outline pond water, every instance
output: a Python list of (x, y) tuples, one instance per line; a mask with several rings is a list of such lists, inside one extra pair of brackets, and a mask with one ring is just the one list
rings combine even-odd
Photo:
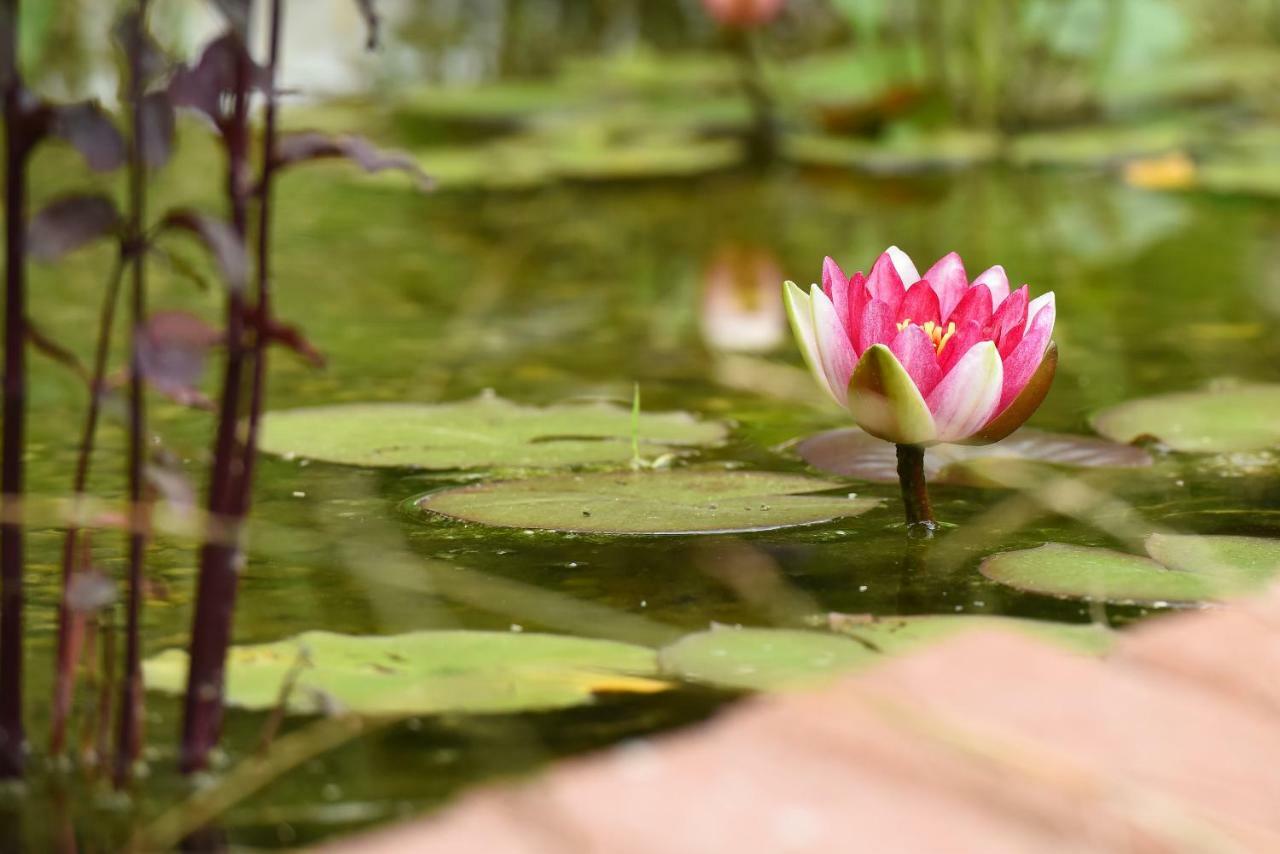
[[(355, 180), (341, 170), (320, 169), (287, 177), (279, 194), (279, 311), (305, 329), (330, 360), (320, 373), (279, 352), (272, 369), (272, 408), (359, 401), (461, 400), (489, 389), (523, 404), (605, 397), (628, 405), (637, 382), (645, 411), (682, 410), (733, 423), (729, 442), (690, 458), (774, 471), (813, 472), (787, 448), (788, 441), (846, 423), (839, 412), (816, 404), (789, 335), (766, 309), (759, 330), (719, 334), (700, 318), (718, 259), (735, 253), (805, 284), (817, 277), (825, 253), (849, 269), (866, 268), (883, 247), (896, 242), (925, 264), (953, 248), (977, 271), (1000, 262), (1017, 282), (1058, 294), (1060, 366), (1055, 386), (1033, 426), (1086, 434), (1088, 412), (1137, 395), (1198, 387), (1217, 378), (1269, 379), (1280, 356), (1280, 340), (1271, 332), (1280, 312), (1280, 208), (1241, 198), (1147, 193), (1094, 173), (982, 171), (905, 180), (783, 170), (765, 177), (728, 175), (633, 185), (571, 186), (508, 195), (413, 194), (393, 182)], [(1100, 616), (1080, 604), (1017, 593), (983, 579), (975, 568), (986, 553), (1056, 541), (1116, 546), (1133, 517), (1093, 500), (1077, 503), (1078, 517), (1028, 512), (1029, 499), (1003, 490), (939, 486), (933, 491), (937, 515), (949, 524), (926, 558), (907, 548), (894, 486), (850, 482), (846, 490), (887, 500), (878, 510), (831, 524), (733, 537), (614, 538), (490, 529), (424, 518), (409, 499), (475, 476), (365, 469), (267, 457), (259, 469), (252, 545), (237, 612), (236, 641), (261, 643), (317, 628), (368, 635), (454, 627), (584, 634), (657, 645), (711, 624), (794, 625), (830, 611), (873, 614), (990, 613), (1082, 622)], [(305, 843), (429, 808), (478, 783), (527, 771), (553, 758), (674, 727), (710, 715), (734, 695), (691, 687), (652, 695), (612, 697), (564, 712), (484, 717), (444, 716), (399, 721), (307, 756), (259, 789), (246, 783), (217, 821), (219, 838), (236, 845), (271, 847)], [(156, 693), (146, 698), (150, 770), (133, 802), (116, 798), (103, 786), (72, 783), (44, 767), (60, 534), (48, 528), (30, 536), (30, 729), (38, 770), (25, 796), (6, 795), (7, 828), (38, 851), (73, 832), (84, 850), (112, 850), (133, 828), (150, 824), (185, 791), (173, 769), (179, 704)], [(1126, 503), (1137, 517), (1182, 531), (1280, 535), (1273, 505), (1280, 485), (1265, 454), (1160, 461), (1149, 470), (1082, 476), (1096, 496)], [(32, 408), (31, 490), (41, 496), (67, 493), (82, 394), (56, 367), (39, 364)], [(90, 253), (34, 279), (35, 316), (86, 352), (103, 257)], [(189, 543), (161, 537), (150, 553), (150, 569), (168, 593), (146, 605), (146, 653), (185, 643), (195, 558)], [(210, 418), (157, 401), (151, 408), (157, 431), (194, 477), (205, 468)], [(224, 742), (232, 764), (253, 751), (267, 715), (231, 710)], [(212, 309), (217, 299), (159, 270), (154, 304)], [(108, 429), (94, 491), (118, 496), (117, 434)], [(1110, 608), (1105, 615), (1118, 624), (1141, 615), (1138, 609)], [(115, 569), (113, 535), (101, 534), (104, 563)], [(737, 333), (748, 353), (719, 351)], [(301, 731), (314, 721), (289, 718), (285, 731)]]

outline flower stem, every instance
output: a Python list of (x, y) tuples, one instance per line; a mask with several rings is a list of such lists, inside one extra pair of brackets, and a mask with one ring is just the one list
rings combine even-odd
[(924, 459), (925, 449), (919, 445), (898, 444), (896, 448), (897, 454), (897, 468), (908, 531), (911, 536), (926, 538), (931, 536), (937, 526), (928, 494), (924, 471)]

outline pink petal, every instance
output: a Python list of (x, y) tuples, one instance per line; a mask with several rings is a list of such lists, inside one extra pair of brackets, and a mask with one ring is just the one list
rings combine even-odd
[(942, 317), (948, 317), (968, 288), (968, 280), (960, 257), (956, 252), (951, 252), (939, 259), (925, 274), (923, 278), (928, 281), (938, 295)]
[(880, 300), (873, 300), (866, 305), (863, 314), (858, 342), (857, 352), (859, 356), (872, 346), (876, 344), (888, 344), (895, 337), (896, 329), (893, 310)]
[(857, 361), (847, 333), (837, 315), (831, 300), (815, 285), (811, 289), (811, 298), (815, 336), (822, 369), (833, 393), (841, 405), (846, 405), (848, 384)]
[(993, 307), (991, 292), (985, 287), (974, 285), (967, 290), (957, 306), (945, 320), (949, 323), (955, 323), (957, 330), (970, 322), (976, 322), (980, 327), (984, 327), (991, 318)]
[(1008, 355), (1003, 358), (1004, 372), (1003, 387), (998, 410), (1003, 410), (1025, 386), (1042, 360), (1051, 338), (1056, 317), (1056, 307), (1053, 299), (1043, 301), (1025, 334)]
[(983, 341), (968, 350), (951, 371), (947, 373), (925, 400), (935, 420), (938, 441), (945, 442), (963, 441), (981, 429), (997, 413), (1003, 385), (1003, 372), (1000, 357), (993, 342)]
[(823, 264), (822, 277), (822, 290), (832, 302), (837, 317), (845, 327), (847, 333), (851, 328), (847, 322), (849, 315), (849, 281), (835, 261), (831, 257), (826, 257)]
[(904, 287), (910, 286), (921, 279), (916, 267), (909, 256), (895, 245), (888, 247), (885, 254), (889, 255), (894, 267), (903, 283)]
[(928, 281), (920, 281), (910, 286), (898, 308), (896, 318), (898, 322), (909, 320), (914, 324), (921, 325), (931, 321), (937, 324), (941, 319), (940, 307), (938, 298)]
[(999, 341), (1014, 327), (1025, 327), (1027, 315), (1028, 295), (1028, 286), (1023, 285), (1000, 304), (995, 310), (989, 323), (986, 328), (989, 337), (993, 340)]
[(845, 327), (850, 332), (850, 337), (856, 347), (860, 334), (863, 314), (870, 297), (866, 287), (866, 277), (860, 272), (855, 272), (848, 282), (848, 304)]
[(983, 328), (974, 321), (970, 321), (959, 327), (943, 347), (938, 357), (939, 367), (944, 375), (950, 372), (953, 367), (969, 349), (983, 339)]
[(867, 279), (867, 287), (872, 299), (882, 302), (895, 313), (904, 296), (906, 287), (888, 252), (881, 254), (872, 269)]
[(985, 285), (991, 292), (993, 299), (993, 307), (998, 307), (1008, 296), (1010, 292), (1010, 284), (1004, 268), (1000, 265), (995, 265), (982, 273), (974, 280), (973, 285)]
[(923, 397), (927, 396), (938, 383), (942, 376), (938, 363), (934, 344), (927, 334), (918, 326), (910, 325), (898, 332), (890, 345), (890, 349), (906, 371)]
[(1015, 326), (997, 340), (998, 349), (1002, 358), (1007, 358), (1010, 354), (1023, 338), (1025, 330), (1022, 326)]
[(1028, 329), (1041, 310), (1047, 308), (1056, 313), (1056, 302), (1054, 292), (1047, 292), (1029, 303), (1028, 308)]

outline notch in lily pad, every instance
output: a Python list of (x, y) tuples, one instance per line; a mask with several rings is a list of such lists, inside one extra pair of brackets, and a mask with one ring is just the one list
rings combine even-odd
[[(357, 636), (315, 631), (271, 643), (232, 647), (228, 656), (226, 699), (228, 705), (250, 710), (269, 710), (278, 707), (283, 686), (290, 682), (285, 710), (294, 714), (322, 714), (337, 710), (371, 716), (446, 713), (493, 714), (555, 709), (590, 703), (599, 693), (650, 693), (668, 689), (669, 683), (658, 678), (654, 651), (645, 647), (611, 641), (548, 634), (469, 631), (421, 631), (389, 636)], [(185, 690), (188, 656), (183, 650), (169, 649), (143, 663), (147, 689), (178, 695)]]
[(1090, 624), (1073, 624), (984, 615), (926, 615), (902, 617), (832, 614), (827, 618), (832, 631), (719, 627), (686, 636), (659, 651), (659, 664), (665, 675), (728, 688), (768, 691), (808, 688), (939, 641), (956, 634), (973, 630), (1007, 630), (1027, 634), (1086, 654), (1102, 654), (1109, 648), (1112, 639), (1110, 631)]
[(984, 560), (979, 570), (986, 578), (1025, 591), (1058, 597), (1123, 604), (1162, 605), (1188, 605), (1222, 600), (1253, 591), (1280, 575), (1280, 541), (1256, 537), (1159, 534), (1149, 535), (1144, 544), (1147, 556), (1134, 555), (1109, 549), (1056, 543), (993, 555)]
[[(1144, 449), (1103, 439), (1023, 428), (999, 442), (981, 446), (941, 444), (925, 448), (924, 473), (930, 483), (991, 487), (1017, 486), (1043, 473), (1046, 467), (1125, 469), (1149, 467), (1154, 460)], [(894, 446), (857, 428), (844, 428), (820, 433), (800, 441), (795, 448), (797, 454), (816, 469), (838, 475), (891, 484), (898, 482), (897, 461)]]
[(355, 466), (411, 468), (433, 470), (498, 469), (540, 469), (577, 466), (626, 464), (636, 450), (645, 457), (679, 454), (722, 443), (730, 430), (724, 422), (701, 420), (685, 412), (639, 413), (608, 402), (569, 403), (544, 407), (521, 405), (487, 393), (470, 400), (439, 404), (369, 403), (295, 409), (268, 413), (263, 419), (261, 448), (269, 453)]
[(1115, 441), (1127, 443), (1154, 439), (1174, 451), (1190, 453), (1224, 453), (1256, 451), (1280, 446), (1280, 384), (1251, 384), (1162, 395), (1131, 400), (1100, 411), (1092, 416), (1091, 424), (1100, 434)]
[(495, 527), (623, 535), (662, 535), (753, 532), (823, 523), (864, 513), (880, 504), (879, 499), (811, 494), (838, 488), (837, 484), (809, 477), (776, 473), (699, 468), (670, 470), (598, 472), (485, 483), (431, 493), (418, 500), (418, 507), (427, 513)]

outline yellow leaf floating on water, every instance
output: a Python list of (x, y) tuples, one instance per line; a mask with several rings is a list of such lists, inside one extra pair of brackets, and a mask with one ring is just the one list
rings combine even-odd
[(1166, 190), (1185, 189), (1194, 185), (1197, 172), (1196, 164), (1185, 152), (1175, 151), (1163, 155), (1128, 161), (1123, 168), (1123, 176), (1125, 183), (1138, 188), (1156, 190)]

